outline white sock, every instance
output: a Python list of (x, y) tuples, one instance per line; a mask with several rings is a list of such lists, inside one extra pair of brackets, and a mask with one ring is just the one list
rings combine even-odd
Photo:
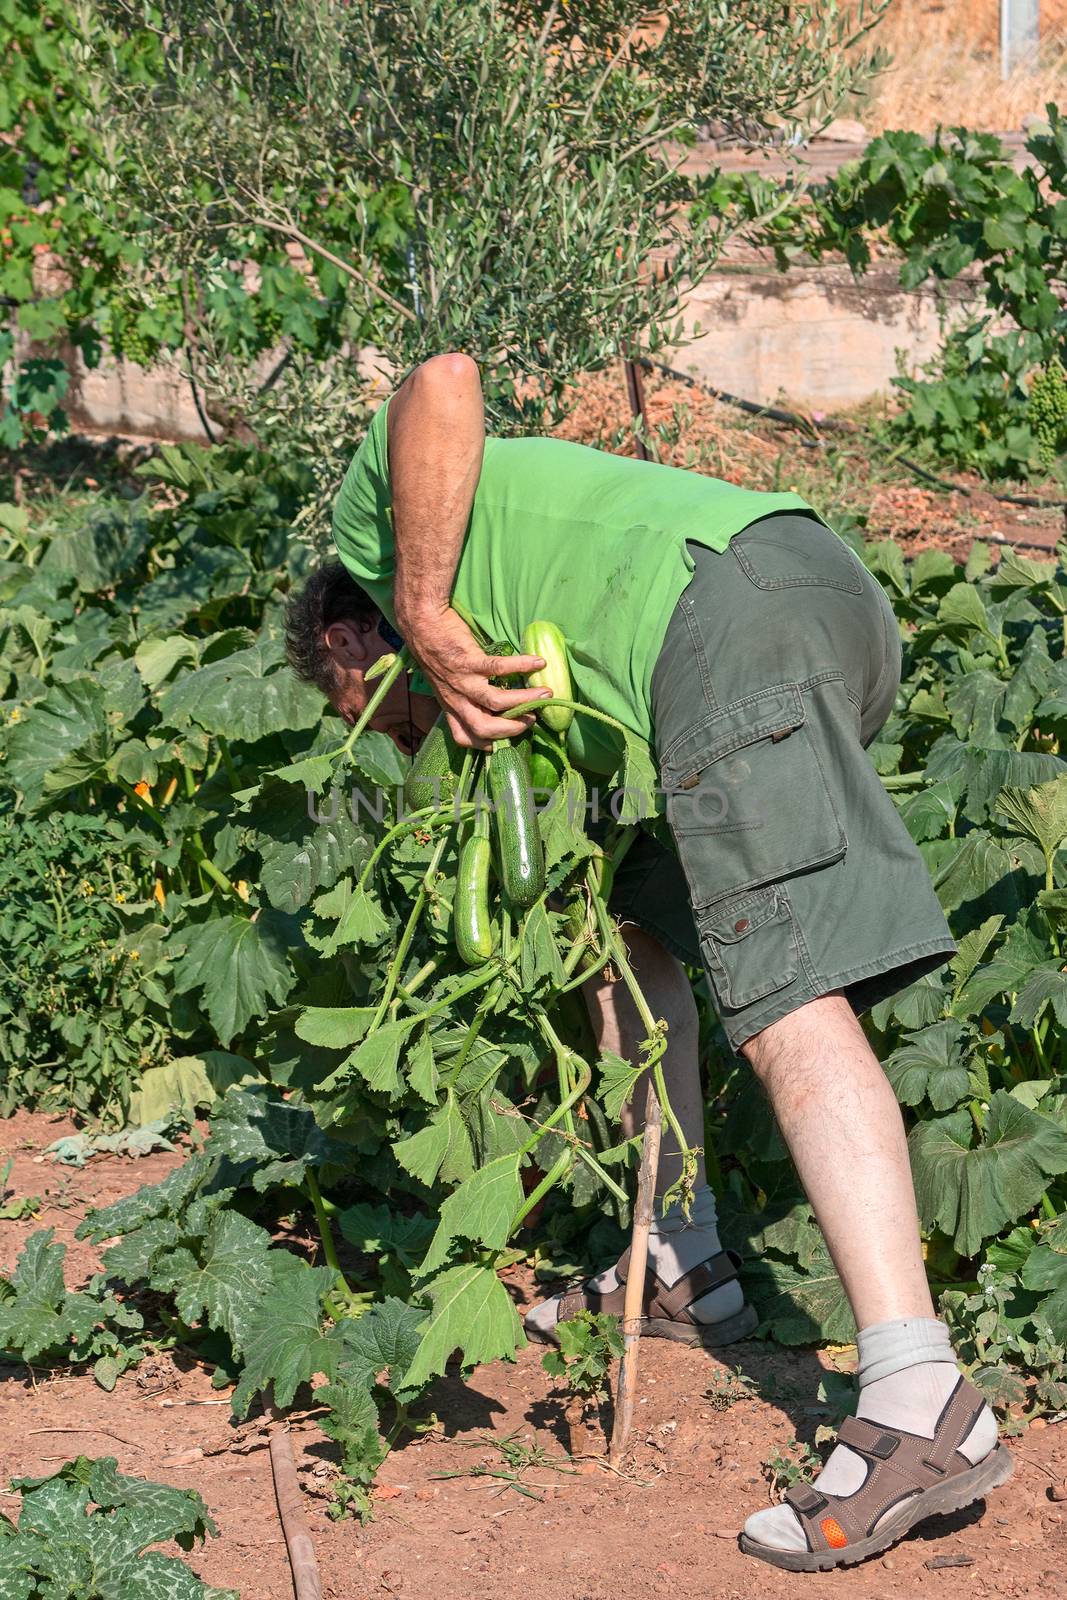
[[(690, 1217), (686, 1219), (677, 1205), (661, 1213), (658, 1203), (649, 1238), (649, 1259), (657, 1275), (671, 1288), (684, 1274), (720, 1251), (715, 1198), (709, 1187), (703, 1186), (695, 1191)], [(688, 1308), (695, 1321), (713, 1323), (735, 1315), (743, 1309), (744, 1299), (740, 1284), (735, 1280), (708, 1293)], [(532, 1309), (526, 1319), (527, 1325), (546, 1332), (556, 1325), (560, 1295)], [(613, 1265), (591, 1280), (590, 1287), (605, 1294), (618, 1287), (619, 1278)]]
[[(858, 1333), (859, 1395), (856, 1416), (932, 1439), (941, 1413), (958, 1380), (959, 1372), (945, 1324), (937, 1320), (914, 1318), (876, 1324)], [(750, 1515), (743, 1529), (748, 1536), (775, 1549), (807, 1551), (807, 1544), (801, 1524), (791, 1507), (783, 1504)], [(815, 1483), (821, 1492), (847, 1497), (861, 1489), (867, 1474), (867, 1461), (846, 1446), (836, 1445)], [(997, 1441), (997, 1425), (990, 1409), (985, 1406), (959, 1449), (975, 1465), (993, 1449)]]

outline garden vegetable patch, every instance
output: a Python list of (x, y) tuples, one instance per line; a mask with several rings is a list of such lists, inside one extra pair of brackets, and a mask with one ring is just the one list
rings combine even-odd
[[(474, 761), (442, 748), (435, 772), (417, 772), (383, 735), (344, 729), (284, 667), (282, 605), (306, 558), (287, 531), (310, 485), (253, 451), (166, 449), (144, 470), (144, 497), (56, 505), (32, 518), (5, 506), (1, 577), (3, 917), (13, 934), (0, 976), (0, 1049), (7, 1101), (180, 1126), (197, 1107), (212, 1110), (210, 1138), (169, 1179), (91, 1215), (85, 1229), (107, 1245), (102, 1278), (75, 1295), (64, 1285), (57, 1247), (39, 1234), (0, 1286), (0, 1347), (25, 1359), (95, 1363), (106, 1383), (166, 1329), (213, 1360), (241, 1415), (265, 1391), (283, 1408), (311, 1380), (346, 1466), (335, 1509), (366, 1509), (369, 1486), (392, 1444), (426, 1415), (420, 1399), (456, 1351), (465, 1369), (513, 1353), (523, 1334), (499, 1269), (528, 1255), (543, 1279), (610, 1260), (628, 1223), (634, 1149), (616, 1122), (643, 1066), (659, 1076), (665, 1033), (649, 1009), (643, 1062), (594, 1059), (577, 985), (609, 963), (645, 1006), (604, 903), (613, 860), (627, 847), (630, 812), (602, 840), (585, 829), (585, 786), (552, 729), (538, 731), (531, 768), (523, 745)], [(1061, 566), (975, 548), (965, 568), (932, 551), (907, 564), (892, 544), (860, 551), (889, 593), (905, 633), (905, 678), (896, 710), (871, 755), (927, 861), (961, 950), (950, 966), (876, 1009), (871, 1032), (907, 1116), (930, 1274), (980, 1384), (996, 1402), (1052, 1411), (1067, 1403), (1067, 989), (1065, 976), (1067, 777), (1059, 746), (1067, 730), (1067, 576)], [(787, 1343), (847, 1340), (852, 1328), (838, 1282), (757, 1087), (726, 1049), (703, 1007), (709, 1131), (727, 1242), (742, 1246), (763, 1332)], [(277, 1242), (279, 1217), (309, 1218), (321, 1239), (317, 1264)], [(634, 800), (655, 783), (648, 751), (631, 740), (617, 780)], [(546, 793), (538, 810), (479, 803), (527, 797), (531, 771)]]

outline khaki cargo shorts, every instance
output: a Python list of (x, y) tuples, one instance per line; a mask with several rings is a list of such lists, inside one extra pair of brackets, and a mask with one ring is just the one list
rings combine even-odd
[(812, 517), (789, 514), (763, 519), (736, 536), (722, 554), (690, 544), (696, 569), (668, 627), (652, 683), (655, 741), (668, 820), (678, 855), (643, 831), (620, 866), (611, 899), (613, 913), (653, 934), (680, 959), (704, 966), (727, 1039), (735, 1050), (760, 1030), (813, 999), (841, 989), (858, 1014), (945, 962), (956, 950), (926, 868), (865, 752), (892, 709), (900, 677), (900, 633), (882, 588), (841, 540)]

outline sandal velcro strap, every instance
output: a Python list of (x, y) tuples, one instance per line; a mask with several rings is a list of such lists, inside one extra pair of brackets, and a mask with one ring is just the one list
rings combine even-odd
[[(647, 1262), (642, 1311), (645, 1316), (656, 1320), (673, 1321), (693, 1324), (696, 1320), (689, 1313), (689, 1308), (704, 1296), (737, 1278), (742, 1264), (741, 1258), (733, 1251), (723, 1250), (686, 1272), (670, 1287), (657, 1275), (651, 1260)], [(564, 1320), (563, 1303), (572, 1303), (572, 1298), (585, 1296), (585, 1305), (588, 1309), (616, 1311), (622, 1315), (623, 1287), (603, 1297), (593, 1296), (587, 1288), (575, 1290), (562, 1302), (559, 1320)], [(628, 1246), (617, 1263), (616, 1272), (620, 1285), (625, 1287), (630, 1264), (630, 1250)], [(591, 1303), (593, 1298), (599, 1302), (595, 1307)], [(575, 1300), (575, 1309), (583, 1309)]]
[(809, 1484), (801, 1484), (790, 1487), (784, 1498), (789, 1505), (804, 1516), (812, 1516), (827, 1508), (828, 1502), (825, 1496), (821, 1495)]
[(849, 1416), (842, 1424), (838, 1434), (838, 1442), (847, 1445), (858, 1453), (881, 1460), (888, 1460), (901, 1445), (900, 1434), (885, 1429), (864, 1419)]
[(653, 1313), (671, 1320), (690, 1322), (694, 1320), (688, 1313), (689, 1307), (709, 1293), (736, 1279), (741, 1265), (740, 1257), (731, 1251), (722, 1251), (682, 1275), (670, 1289), (660, 1288), (657, 1293)]
[(623, 1315), (624, 1288), (620, 1287), (603, 1294), (592, 1289), (588, 1279), (576, 1287), (564, 1293), (560, 1299), (557, 1314), (557, 1322), (568, 1321), (585, 1310), (595, 1314)]

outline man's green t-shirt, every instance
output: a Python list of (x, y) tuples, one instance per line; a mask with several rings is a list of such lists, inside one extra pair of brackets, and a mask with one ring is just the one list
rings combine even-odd
[[(687, 540), (722, 552), (732, 536), (762, 517), (781, 511), (811, 511), (797, 494), (752, 492), (690, 471), (627, 458), (549, 437), (489, 438), (453, 588), (453, 601), (489, 640), (507, 641), (518, 650), (525, 625), (538, 618), (554, 621), (567, 641), (576, 698), (611, 716), (645, 740), (652, 741), (650, 689), (654, 666), (672, 613), (694, 568)], [(393, 623), (394, 537), (387, 445), (387, 403), (380, 406), (340, 488), (333, 514), (335, 543), (342, 562)], [(622, 749), (612, 729), (578, 713), (567, 738), (571, 759), (588, 771), (609, 776), (617, 768)]]

